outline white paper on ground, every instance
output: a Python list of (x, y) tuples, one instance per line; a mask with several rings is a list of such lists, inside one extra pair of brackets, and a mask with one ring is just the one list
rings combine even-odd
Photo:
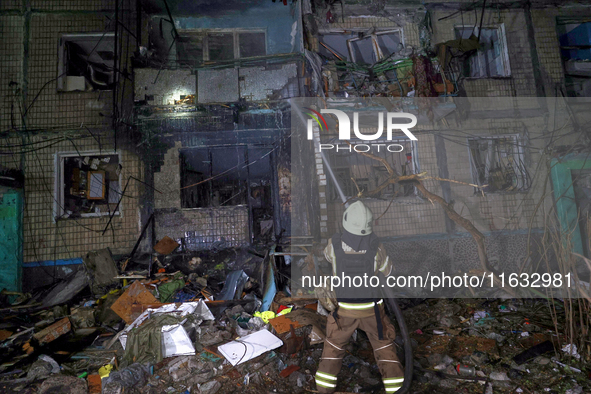
[(252, 334), (250, 334), (241, 338), (218, 347), (219, 352), (234, 366), (250, 360), (268, 351), (278, 348), (283, 344), (282, 340), (277, 337), (265, 329), (263, 329)]
[(185, 355), (195, 355), (195, 349), (185, 329), (179, 324), (174, 325), (167, 325), (162, 327), (162, 348), (163, 358)]

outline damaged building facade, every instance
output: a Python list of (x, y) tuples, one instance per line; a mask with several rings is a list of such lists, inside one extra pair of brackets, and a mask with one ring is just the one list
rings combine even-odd
[[(503, 113), (503, 104), (518, 98), (544, 99), (550, 97), (588, 97), (589, 8), (585, 5), (508, 2), (480, 3), (450, 2), (401, 3), (379, 2), (269, 1), (215, 4), (177, 1), (103, 2), (51, 5), (41, 2), (6, 1), (1, 4), (2, 151), (1, 162), (7, 187), (16, 190), (23, 212), (4, 219), (22, 229), (22, 236), (11, 241), (18, 263), (41, 282), (50, 270), (54, 276), (70, 272), (88, 251), (108, 247), (115, 254), (130, 253), (143, 232), (140, 249), (149, 251), (152, 244), (168, 235), (187, 252), (276, 242), (292, 235), (292, 183), (291, 98), (302, 97), (344, 98), (359, 97), (438, 97), (448, 99), (443, 114), (417, 127), (418, 141), (400, 140), (407, 150), (390, 156), (391, 164), (402, 174), (425, 172), (431, 176), (454, 181), (425, 180), (427, 188), (442, 197), (486, 235), (491, 263), (517, 266), (541, 256), (531, 245), (540, 242), (553, 201), (551, 190), (560, 190), (560, 174), (548, 174), (548, 160), (584, 153), (585, 122), (580, 119), (559, 130), (564, 121), (550, 111), (520, 118)], [(389, 251), (411, 266), (424, 260), (458, 269), (473, 266), (477, 260), (476, 246), (468, 233), (451, 221), (442, 208), (422, 198), (412, 185), (395, 185), (368, 203), (378, 217), (375, 230), (387, 241)], [(314, 235), (325, 240), (338, 229), (343, 207), (322, 158), (308, 146), (310, 160), (315, 162), (314, 174), (298, 174), (312, 197), (297, 235)], [(353, 163), (357, 172), (328, 157), (348, 198), (376, 186), (384, 175), (368, 176), (375, 166), (367, 161)], [(499, 112), (474, 107), (466, 113), (457, 103), (465, 98), (498, 98)], [(585, 223), (575, 223), (579, 253), (588, 253)], [(574, 226), (569, 204), (558, 209), (563, 229)], [(576, 190), (564, 190), (585, 200), (583, 175)], [(563, 167), (563, 173), (586, 172), (586, 164)], [(444, 123), (456, 132), (437, 133)]]
[[(391, 277), (443, 273), (479, 276), (548, 271), (576, 277), (577, 293), (544, 293), (527, 284), (479, 294), (473, 285), (428, 292), (425, 286), (401, 286), (369, 307), (396, 316), (396, 334), (376, 320), (377, 336), (393, 336), (405, 368), (405, 383), (394, 377), (401, 393), (473, 392), (539, 392), (579, 394), (589, 387), (591, 310), (589, 292), (591, 177), (591, 110), (591, 3), (569, 1), (261, 0), (61, 0), (0, 0), (0, 348), (0, 390), (52, 386), (44, 392), (63, 392), (79, 384), (92, 393), (151, 392), (313, 392), (327, 330), (327, 316), (339, 306), (324, 286), (305, 288), (297, 275), (329, 278), (333, 267), (324, 251), (330, 236), (341, 231), (346, 204), (359, 199), (373, 211), (371, 227), (386, 248), (366, 263), (395, 268)], [(376, 392), (385, 387), (367, 337), (356, 334), (348, 344), (336, 391)], [(351, 111), (349, 139), (339, 134), (346, 124), (336, 111)], [(388, 127), (400, 112), (417, 125)]]
[[(582, 190), (586, 187), (587, 123), (584, 98), (589, 76), (582, 69), (587, 63), (582, 44), (588, 24), (589, 7), (582, 5), (550, 6), (541, 2), (527, 3), (477, 3), (425, 2), (421, 7), (373, 2), (370, 4), (312, 4), (303, 15), (307, 48), (317, 54), (321, 95), (326, 94), (325, 108), (338, 108), (344, 98), (359, 97), (387, 98), (391, 104), (382, 109), (400, 111), (401, 97), (413, 97), (421, 112), (421, 97), (433, 104), (429, 114), (413, 131), (418, 140), (413, 142), (400, 132), (397, 141), (405, 147), (402, 152), (374, 154), (387, 161), (398, 175), (425, 173), (424, 187), (440, 197), (484, 235), (489, 264), (496, 269), (522, 272), (527, 267), (547, 264), (562, 252), (547, 247), (548, 229), (556, 224), (578, 254), (585, 254), (588, 248), (587, 221), (583, 219), (587, 198)], [(426, 197), (410, 184), (392, 184), (366, 201), (378, 219), (374, 228), (398, 263), (399, 273), (423, 273), (435, 269), (463, 272), (481, 266), (473, 233), (452, 220), (443, 207)], [(341, 218), (345, 208), (330, 172), (335, 176), (347, 200), (374, 190), (390, 177), (385, 167), (377, 161), (354, 152), (349, 154), (328, 150), (325, 161), (316, 148), (316, 168), (319, 185), (320, 233), (323, 240), (341, 230)], [(338, 145), (345, 151), (347, 147), (334, 133), (316, 135), (317, 141)], [(559, 218), (551, 225), (548, 215)]]
[[(127, 138), (129, 127), (132, 93), (130, 57), (136, 45), (127, 26), (135, 25), (135, 3), (117, 8), (115, 2), (64, 2), (60, 3), (4, 1), (0, 5), (0, 25), (2, 40), (0, 47), (1, 88), (0, 121), (2, 133), (2, 153), (0, 157), (2, 176), (3, 213), (2, 287), (12, 291), (28, 290), (40, 286), (50, 284), (82, 267), (82, 259), (88, 251), (108, 247), (116, 254), (128, 253), (135, 244), (141, 230), (144, 187), (144, 164)], [(116, 70), (121, 70), (121, 78), (116, 77)]]
[(146, 17), (150, 51), (142, 60), (142, 66), (135, 68), (134, 93), (137, 127), (148, 145), (154, 146), (154, 188), (155, 238), (169, 236), (182, 244), (185, 250), (194, 251), (213, 248), (219, 249), (273, 241), (290, 233), (290, 143), (289, 139), (290, 119), (288, 99), (302, 95), (304, 89), (300, 13), (298, 4), (285, 5), (268, 2), (254, 3), (247, 5), (219, 5), (198, 6), (198, 11), (183, 3), (172, 6), (168, 15), (165, 8), (155, 9)]

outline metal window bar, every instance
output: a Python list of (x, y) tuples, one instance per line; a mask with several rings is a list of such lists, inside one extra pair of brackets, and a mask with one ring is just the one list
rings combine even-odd
[[(378, 161), (363, 155), (353, 149), (349, 150), (349, 146), (337, 140), (328, 141), (336, 147), (329, 151), (327, 157), (342, 189), (348, 199), (357, 196), (358, 190), (365, 193), (375, 189), (389, 178), (387, 170), (383, 164)], [(371, 147), (370, 153), (386, 160), (398, 175), (407, 175), (417, 173), (419, 169), (417, 158), (417, 151), (415, 142), (407, 139), (397, 139), (392, 141), (377, 141), (373, 143), (362, 145)], [(372, 197), (386, 199), (415, 195), (416, 191), (413, 185), (409, 183), (397, 183), (389, 185), (381, 191), (379, 195)], [(329, 180), (329, 200), (338, 200), (338, 194), (332, 180)], [(397, 143), (405, 148), (399, 152), (389, 152), (385, 146)], [(357, 144), (353, 140), (352, 145)]]
[(474, 183), (480, 185), (474, 192), (506, 192), (527, 190), (530, 185), (530, 177), (524, 162), (524, 155), (522, 147), (517, 136), (503, 136), (501, 137), (491, 137), (473, 138), (468, 140), (471, 160), (471, 166)]

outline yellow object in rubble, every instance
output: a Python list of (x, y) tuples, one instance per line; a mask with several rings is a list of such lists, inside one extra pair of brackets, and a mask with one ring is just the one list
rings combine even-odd
[(291, 306), (290, 308), (283, 309), (282, 311), (277, 314), (277, 316), (281, 316), (291, 312), (292, 310)]
[(98, 373), (101, 379), (108, 377), (113, 368), (113, 365), (111, 364), (107, 364), (98, 369)]
[(272, 319), (276, 317), (275, 313), (271, 311), (259, 312), (258, 311), (254, 313), (253, 316), (261, 318), (266, 325), (268, 323), (270, 319)]

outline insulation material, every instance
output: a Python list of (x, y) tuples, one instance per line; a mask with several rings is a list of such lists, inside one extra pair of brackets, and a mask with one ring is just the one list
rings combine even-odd
[(238, 75), (238, 70), (233, 68), (226, 69), (202, 69), (198, 71), (198, 78), (199, 82), (198, 87), (198, 103), (216, 103), (237, 102), (239, 98)]
[(109, 249), (105, 248), (106, 249), (97, 250), (87, 253), (83, 260), (86, 267), (92, 277), (92, 286), (93, 292), (100, 294), (100, 289), (117, 283), (118, 279), (114, 278), (118, 275), (118, 271)]
[(268, 96), (272, 94), (273, 91), (281, 89), (288, 83), (290, 79), (297, 77), (297, 67), (295, 63), (283, 65), (280, 69), (266, 69), (263, 67), (241, 68), (239, 73), (240, 79), (240, 97), (250, 101), (258, 101), (267, 100)]

